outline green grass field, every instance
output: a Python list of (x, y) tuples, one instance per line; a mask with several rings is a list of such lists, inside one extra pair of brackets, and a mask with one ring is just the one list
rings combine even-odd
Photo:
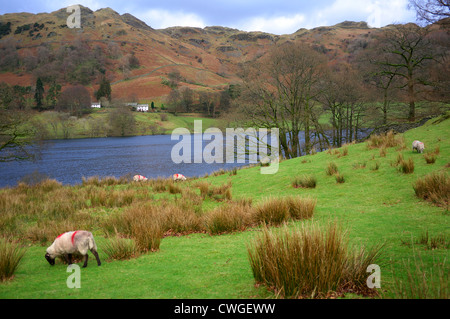
[[(259, 166), (238, 170), (236, 175), (225, 174), (203, 178), (214, 186), (232, 182), (232, 199), (252, 198), (254, 204), (269, 196), (277, 197), (291, 195), (309, 196), (318, 199), (313, 220), (303, 221), (290, 221), (287, 227), (296, 228), (302, 223), (317, 223), (323, 225), (334, 220), (348, 231), (350, 243), (358, 247), (362, 245), (369, 247), (383, 243), (380, 297), (396, 299), (395, 280), (406, 285), (408, 281), (408, 268), (418, 264), (428, 277), (441, 266), (448, 275), (450, 268), (448, 263), (450, 234), (448, 207), (437, 207), (416, 197), (412, 185), (417, 179), (435, 171), (449, 172), (450, 158), (450, 118), (439, 123), (429, 122), (423, 126), (404, 133), (406, 148), (399, 150), (395, 147), (385, 149), (387, 154), (383, 157), (378, 148), (370, 149), (363, 143), (346, 146), (349, 154), (342, 157), (343, 149), (320, 153), (281, 162), (278, 173), (271, 175), (261, 175)], [(66, 265), (59, 263), (51, 267), (44, 258), (46, 245), (30, 244), (12, 280), (0, 283), (0, 298), (228, 298), (271, 298), (275, 296), (263, 286), (256, 286), (248, 259), (247, 246), (260, 232), (260, 227), (253, 227), (241, 232), (213, 236), (206, 233), (194, 233), (182, 236), (170, 236), (162, 239), (159, 251), (148, 253), (126, 261), (107, 261), (102, 247), (107, 240), (100, 227), (92, 226), (103, 265), (98, 268), (92, 255), (88, 267), (81, 270), (81, 289), (69, 289), (66, 285), (67, 278)], [(411, 142), (416, 139), (423, 141), (426, 146), (425, 153), (440, 149), (435, 164), (427, 164), (423, 155), (411, 151)], [(314, 175), (318, 184), (314, 189), (295, 188), (291, 185), (293, 177), (305, 174)], [(402, 174), (394, 164), (399, 153), (406, 159), (412, 158), (414, 162), (414, 173)], [(442, 236), (448, 244), (434, 249), (418, 242), (426, 232), (430, 237)], [(127, 207), (112, 208), (96, 206), (84, 212), (100, 217), (120, 212)], [(344, 183), (337, 184), (334, 176), (327, 175), (326, 169), (329, 162), (334, 162), (345, 179)], [(207, 200), (202, 207), (204, 213), (221, 203)], [(20, 219), (22, 224), (37, 224), (36, 216)], [(194, 181), (188, 181), (180, 187), (194, 189)], [(182, 119), (186, 125), (192, 125), (194, 118)], [(125, 186), (119, 185), (108, 189), (122, 190)], [(168, 201), (180, 197), (176, 195), (167, 195)], [(345, 298), (361, 298), (357, 295), (346, 294)], [(156, 200), (162, 194), (155, 194), (151, 200)]]

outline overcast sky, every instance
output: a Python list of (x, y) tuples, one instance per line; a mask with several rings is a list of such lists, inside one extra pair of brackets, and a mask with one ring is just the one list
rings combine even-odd
[(312, 28), (320, 26), (330, 26), (347, 20), (352, 21), (366, 21), (371, 27), (379, 27), (394, 23), (400, 23), (415, 22), (415, 12), (408, 9), (408, 0), (273, 0), (159, 0), (155, 1), (133, 0), (100, 0), (18, 1), (0, 0), (0, 14), (19, 12), (28, 12), (32, 13), (51, 12), (75, 4), (81, 4), (95, 11), (101, 8), (109, 7), (121, 14), (129, 13), (144, 21), (150, 26), (156, 29), (174, 26), (190, 26), (195, 27), (216, 26), (231, 27), (246, 31), (262, 31), (277, 34), (290, 34), (301, 28)]

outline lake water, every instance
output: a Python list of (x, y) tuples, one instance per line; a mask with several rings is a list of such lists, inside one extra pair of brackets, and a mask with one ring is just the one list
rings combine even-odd
[[(40, 158), (35, 161), (19, 161), (4, 163), (0, 163), (0, 187), (15, 186), (21, 180), (29, 176), (45, 175), (62, 183), (71, 185), (80, 184), (83, 177), (100, 176), (98, 177), (114, 176), (118, 178), (122, 176), (144, 175), (149, 178), (168, 177), (176, 173), (191, 177), (201, 176), (221, 169), (230, 170), (234, 167), (249, 165), (248, 155), (240, 156), (242, 163), (236, 158), (234, 163), (226, 163), (226, 141), (223, 141), (223, 163), (206, 163), (204, 157), (202, 163), (193, 163), (199, 153), (201, 158), (205, 147), (211, 143), (210, 134), (193, 134), (188, 136), (191, 146), (191, 163), (175, 163), (172, 159), (172, 150), (181, 140), (185, 140), (186, 135), (176, 140), (171, 140), (171, 135), (161, 135), (126, 137), (116, 137), (45, 141)], [(363, 131), (359, 136), (366, 136), (371, 131)], [(300, 133), (300, 141), (304, 141), (304, 134)]]
[[(168, 177), (175, 173), (179, 173), (189, 177), (199, 176), (216, 171), (222, 168), (227, 170), (244, 164), (215, 163), (211, 164), (201, 163), (184, 163), (176, 164), (172, 161), (171, 154), (173, 146), (178, 143), (178, 140), (172, 141), (170, 135), (155, 135), (151, 136), (120, 137), (62, 140), (53, 140), (45, 142), (39, 161), (18, 161), (6, 163), (0, 163), (0, 187), (15, 186), (23, 177), (36, 172), (46, 175), (64, 184), (76, 185), (82, 183), (82, 177), (101, 176), (99, 177), (112, 176), (117, 177), (140, 174), (149, 178)], [(203, 147), (211, 142), (204, 140)]]

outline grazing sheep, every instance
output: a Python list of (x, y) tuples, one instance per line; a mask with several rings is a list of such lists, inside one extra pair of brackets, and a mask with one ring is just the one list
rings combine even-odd
[(140, 175), (135, 175), (133, 178), (133, 179), (135, 182), (140, 181), (145, 181), (149, 180), (144, 176)]
[(97, 251), (97, 247), (93, 236), (91, 232), (85, 231), (71, 231), (62, 234), (58, 236), (52, 244), (52, 245), (47, 248), (45, 257), (52, 267), (55, 263), (55, 258), (64, 255), (69, 265), (72, 264), (72, 254), (76, 253), (83, 255), (85, 259), (84, 263), (83, 268), (87, 266), (88, 260), (88, 249), (95, 256), (99, 267), (101, 264)]
[(424, 149), (425, 149), (424, 144), (424, 143), (417, 140), (415, 140), (412, 144), (412, 151), (417, 150), (417, 152), (423, 153)]
[(174, 174), (173, 177), (173, 181), (186, 181), (186, 177), (184, 175), (180, 174)]

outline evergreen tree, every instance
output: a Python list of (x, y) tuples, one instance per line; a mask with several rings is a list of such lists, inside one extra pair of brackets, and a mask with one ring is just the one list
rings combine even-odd
[(96, 97), (99, 102), (102, 97), (106, 97), (110, 102), (111, 100), (111, 96), (112, 92), (110, 82), (105, 78), (107, 77), (103, 77), (101, 83), (100, 82), (100, 87), (96, 94)]
[(44, 95), (44, 87), (42, 82), (40, 78), (38, 78), (36, 84), (35, 94), (34, 97), (36, 104), (36, 108), (40, 111), (42, 110)]

